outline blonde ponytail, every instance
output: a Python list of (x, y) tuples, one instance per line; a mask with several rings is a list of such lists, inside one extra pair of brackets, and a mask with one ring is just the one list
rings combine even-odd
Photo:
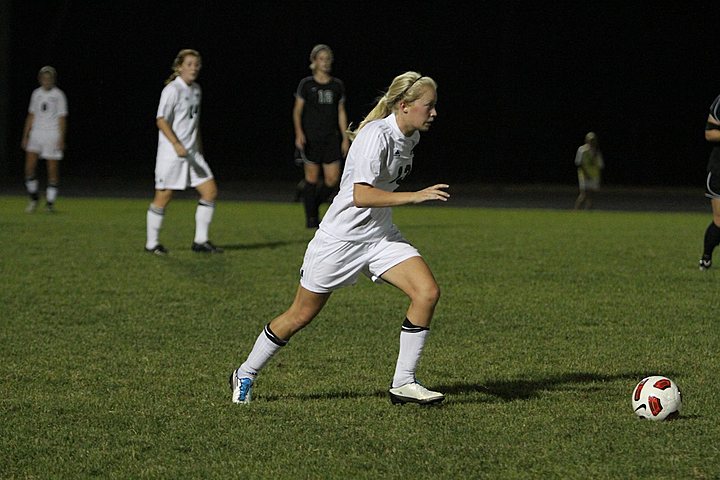
[(386, 117), (397, 109), (398, 105), (403, 101), (407, 104), (410, 104), (419, 98), (424, 92), (427, 86), (437, 90), (437, 85), (433, 79), (412, 71), (408, 71), (394, 78), (386, 93), (380, 98), (375, 106), (362, 121), (356, 130), (351, 130), (349, 127), (346, 133), (351, 140), (355, 138), (360, 130), (369, 122)]

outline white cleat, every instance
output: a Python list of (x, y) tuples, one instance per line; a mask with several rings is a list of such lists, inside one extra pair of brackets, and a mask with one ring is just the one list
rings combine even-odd
[(25, 210), (26, 213), (33, 213), (35, 212), (37, 208), (38, 202), (37, 200), (31, 200), (26, 207)]
[(431, 391), (416, 381), (399, 387), (390, 388), (389, 393), (392, 404), (396, 404), (415, 403), (424, 405), (437, 404), (442, 402), (445, 397), (442, 393)]

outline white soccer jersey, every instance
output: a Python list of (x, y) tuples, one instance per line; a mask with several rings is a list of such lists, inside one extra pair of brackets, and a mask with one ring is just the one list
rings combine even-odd
[(53, 131), (59, 130), (59, 119), (68, 115), (67, 101), (64, 92), (57, 87), (53, 87), (49, 90), (39, 87), (32, 92), (30, 103), (28, 112), (34, 115), (32, 129), (40, 130)]
[[(163, 117), (170, 125), (178, 139), (188, 151), (197, 150), (196, 142), (199, 122), (201, 98), (201, 87), (195, 82), (188, 86), (179, 76), (163, 88), (156, 117)], [(158, 143), (157, 158), (174, 158), (178, 156), (169, 140), (159, 129), (158, 134)]]
[(386, 118), (373, 121), (364, 126), (352, 144), (347, 157), (339, 191), (320, 224), (320, 230), (340, 240), (363, 242), (369, 242), (388, 236), (397, 230), (392, 221), (392, 211), (391, 207), (371, 208), (360, 208), (355, 206), (353, 200), (353, 189), (355, 183), (365, 183), (388, 192), (396, 190), (400, 182), (411, 172), (413, 159), (413, 148), (419, 143), (420, 135), (417, 131), (407, 138), (398, 127), (395, 115), (391, 114)]

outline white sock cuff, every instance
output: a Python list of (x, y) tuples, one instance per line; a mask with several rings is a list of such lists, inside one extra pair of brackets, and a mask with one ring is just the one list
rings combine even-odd
[(147, 211), (158, 215), (164, 215), (164, 211), (165, 209), (161, 207), (158, 207), (151, 203)]

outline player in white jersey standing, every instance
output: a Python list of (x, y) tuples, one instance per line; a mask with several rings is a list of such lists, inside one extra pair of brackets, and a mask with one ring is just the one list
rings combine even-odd
[(39, 182), (36, 177), (38, 158), (46, 159), (47, 172), (46, 207), (48, 212), (53, 212), (58, 191), (59, 179), (59, 163), (63, 156), (67, 124), (66, 118), (68, 114), (67, 101), (64, 92), (55, 85), (57, 77), (56, 70), (50, 66), (43, 66), (38, 73), (39, 87), (32, 92), (30, 103), (22, 137), (21, 146), (26, 151), (25, 170), (25, 185), (30, 198), (26, 211), (31, 214), (36, 210), (39, 199)]
[(194, 240), (191, 247), (192, 251), (202, 253), (222, 253), (222, 249), (215, 246), (208, 239), (209, 227), (212, 221), (217, 193), (217, 187), (212, 171), (204, 158), (199, 125), (201, 98), (201, 87), (195, 82), (201, 68), (201, 56), (196, 50), (184, 49), (179, 52), (173, 63), (173, 72), (167, 80), (166, 85), (162, 92), (157, 113), (156, 123), (159, 130), (155, 174), (155, 196), (147, 212), (147, 234), (145, 250), (156, 255), (165, 255), (169, 252), (159, 241), (159, 235), (163, 222), (165, 209), (171, 200), (174, 190), (185, 190), (189, 185), (196, 189), (200, 196), (195, 216), (196, 226)]
[(436, 84), (432, 79), (415, 72), (405, 72), (394, 79), (387, 92), (354, 132), (350, 132), (355, 139), (349, 151), (339, 191), (307, 248), (300, 274), (300, 284), (291, 307), (265, 326), (245, 362), (229, 376), (233, 403), (250, 403), (253, 383), (258, 373), (278, 350), (296, 333), (311, 322), (321, 310), (335, 289), (354, 284), (361, 273), (377, 282), (384, 281), (403, 291), (410, 299), (410, 305), (401, 329), (399, 353), (389, 395), (393, 404), (415, 403), (430, 404), (442, 402), (445, 395), (426, 388), (416, 381), (415, 373), (440, 293), (439, 288), (430, 269), (418, 252), (401, 234), (392, 222), (391, 207), (435, 200), (448, 201), (447, 184), (437, 184), (415, 192), (394, 192), (412, 169), (413, 149), (418, 143), (421, 131), (427, 131), (436, 117)]

